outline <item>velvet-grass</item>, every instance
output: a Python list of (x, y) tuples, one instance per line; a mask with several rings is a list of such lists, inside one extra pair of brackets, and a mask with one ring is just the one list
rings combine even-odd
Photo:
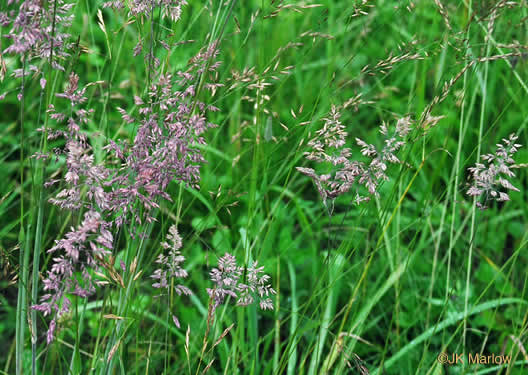
[[(15, 48), (13, 38), (2, 38), (2, 138), (2, 176), (6, 182), (0, 193), (2, 288), (2, 350), (1, 369), (6, 373), (392, 373), (433, 373), (448, 370), (436, 359), (441, 352), (511, 354), (511, 363), (500, 365), (455, 364), (454, 372), (523, 374), (527, 368), (526, 348), (526, 119), (525, 6), (520, 2), (330, 2), (313, 3), (257, 2), (198, 3), (178, 1), (79, 2), (64, 11), (73, 16), (71, 26), (56, 19), (63, 2), (43, 1), (46, 16), (20, 26), (37, 29)], [(75, 109), (56, 94), (66, 93), (73, 73), (79, 77), (79, 89), (86, 87), (84, 109), (93, 110), (79, 126), (87, 140), (83, 152), (93, 155), (93, 167), (104, 165), (113, 173), (122, 169), (121, 181), (102, 187), (105, 194), (115, 191), (122, 205), (108, 217), (124, 219), (112, 232), (112, 245), (89, 274), (101, 282), (90, 295), (69, 294), (71, 310), (56, 320), (35, 308), (43, 295), (46, 276), (55, 264), (54, 243), (81, 229), (89, 208), (102, 215), (94, 182), (83, 184), (71, 210), (61, 206), (56, 194), (69, 187), (63, 181), (74, 160), (56, 152), (72, 146), (63, 136), (49, 141), (47, 135), (68, 129), (53, 119), (50, 104), (68, 120)], [(199, 103), (219, 109), (207, 114), (207, 122), (218, 124), (202, 133), (203, 142), (192, 143), (193, 165), (201, 165), (186, 175), (183, 167), (166, 179), (147, 171), (156, 168), (163, 148), (152, 148), (154, 138), (169, 143), (171, 127), (160, 132), (149, 124), (149, 107), (161, 120), (172, 111), (161, 108), (178, 98), (178, 72), (185, 73), (193, 58), (214, 44), (217, 55), (202, 66), (212, 74), (197, 73), (189, 102), (190, 117), (201, 111)], [(328, 187), (311, 181), (333, 172), (305, 158), (334, 106), (339, 108), (347, 161), (361, 163), (364, 172), (386, 143), (379, 126), (386, 124), (389, 131), (404, 118), (411, 124), (394, 154), (368, 186), (362, 186), (360, 173)], [(255, 281), (256, 263), (271, 276), (269, 290), (274, 310), (235, 307), (238, 297)], [(507, 175), (509, 183), (489, 180), (499, 175), (474, 164), (490, 161), (503, 139), (522, 145), (497, 164)], [(146, 139), (127, 162), (127, 149), (148, 128)], [(130, 206), (133, 217), (121, 213), (135, 199), (133, 187), (145, 198)], [(55, 339), (47, 344), (47, 331), (55, 320)], [(13, 28), (1, 15), (3, 37)], [(25, 10), (19, 5), (33, 2), (11, 1), (9, 9)], [(472, 199), (476, 189), (488, 196)], [(146, 170), (140, 154), (149, 156)]]

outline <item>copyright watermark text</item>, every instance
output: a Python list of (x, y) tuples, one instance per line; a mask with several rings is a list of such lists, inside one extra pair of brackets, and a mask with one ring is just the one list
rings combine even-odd
[(503, 355), (490, 354), (476, 353), (469, 353), (466, 355), (462, 353), (451, 353), (441, 352), (437, 357), (437, 361), (442, 364), (450, 365), (465, 364), (472, 364), (495, 365), (508, 364), (511, 360), (511, 356)]

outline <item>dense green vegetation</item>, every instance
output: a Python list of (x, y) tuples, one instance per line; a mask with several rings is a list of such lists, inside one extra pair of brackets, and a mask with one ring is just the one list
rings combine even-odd
[[(527, 148), (528, 96), (528, 8), (525, 1), (319, 1), (191, 1), (182, 8), (181, 18), (176, 23), (157, 9), (146, 15), (102, 7), (102, 1), (75, 1), (73, 25), (64, 31), (59, 22), (53, 31), (70, 33), (69, 56), (56, 58), (66, 70), (51, 69), (45, 57), (40, 60), (4, 52), (1, 56), (0, 117), (0, 331), (0, 373), (49, 374), (87, 373), (220, 374), (524, 374), (528, 372)], [(147, 101), (149, 86), (163, 73), (184, 71), (191, 57), (216, 40), (221, 63), (213, 74), (197, 75), (193, 109), (197, 99), (220, 110), (206, 113), (208, 120), (219, 126), (205, 131), (199, 189), (174, 180), (166, 189), (172, 200), (159, 199), (152, 225), (145, 220), (113, 228), (113, 252), (100, 261), (99, 279), (109, 281), (87, 298), (71, 296), (72, 310), (58, 319), (54, 340), (48, 345), (45, 338), (52, 317), (30, 308), (43, 293), (43, 282), (57, 254), (46, 251), (82, 222), (86, 210), (65, 210), (48, 202), (63, 188), (67, 165), (65, 155), (45, 160), (31, 156), (65, 146), (61, 139), (47, 141), (38, 127), (67, 130), (45, 111), (49, 103), (66, 112), (70, 104), (54, 94), (65, 92), (71, 71), (79, 75), (79, 87), (87, 86), (83, 108), (94, 110), (83, 127), (97, 163), (116, 163), (103, 148), (109, 140), (134, 142), (139, 122), (126, 123), (118, 108), (138, 117), (137, 95)], [(313, 181), (295, 167), (315, 168), (319, 174), (335, 172), (335, 166), (319, 166), (305, 158), (309, 145), (335, 105), (339, 111), (353, 159), (368, 163), (355, 138), (383, 147), (382, 122), (390, 128), (408, 115), (412, 126), (397, 154), (402, 163), (389, 164), (375, 196), (361, 185), (359, 193), (372, 199), (355, 205), (356, 188), (323, 202)], [(240, 279), (247, 278), (247, 269), (255, 260), (271, 278), (273, 310), (260, 310), (257, 303), (241, 308), (230, 298), (214, 310), (206, 288), (213, 288), (210, 273), (224, 253), (233, 254), (244, 268)], [(520, 145), (509, 180), (519, 191), (509, 190), (509, 201), (500, 202), (467, 195), (472, 175), (467, 171), (513, 132)], [(151, 287), (169, 226), (178, 225), (188, 278), (177, 281), (194, 291), (190, 297)], [(509, 363), (469, 363), (467, 354), (510, 355)], [(465, 353), (465, 360), (456, 364), (440, 363), (439, 354)], [(28, 70), (33, 62), (42, 72), (13, 78), (14, 69)], [(1, 52), (10, 45), (10, 26), (2, 28)], [(214, 80), (223, 85), (208, 93), (205, 82)], [(141, 55), (132, 56), (139, 39), (144, 46)], [(49, 179), (61, 179), (56, 185), (42, 188)], [(43, 6), (51, 11), (55, 1), (49, 0)]]

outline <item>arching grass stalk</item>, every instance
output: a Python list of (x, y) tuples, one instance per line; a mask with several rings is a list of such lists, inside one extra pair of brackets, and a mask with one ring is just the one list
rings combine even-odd
[[(35, 306), (38, 302), (40, 257), (42, 250), (42, 243), (44, 207), (44, 196), (43, 192), (44, 174), (44, 164), (41, 160), (37, 158), (35, 168), (35, 173), (31, 174), (36, 176), (33, 182), (33, 198), (36, 203), (34, 206), (37, 213), (35, 232), (35, 236), (32, 261), (33, 259), (31, 290), (31, 304)], [(31, 308), (31, 326), (32, 338), (31, 342), (32, 362), (32, 375), (37, 374), (37, 340), (38, 336), (37, 325), (37, 311)], [(55, 32), (56, 32), (57, 0), (53, 0), (52, 22), (50, 44), (50, 52), (49, 61), (47, 65), (47, 77), (46, 82), (51, 82), (51, 78), (53, 71), (53, 59)], [(39, 152), (41, 155), (47, 152), (47, 138), (48, 116), (45, 116), (44, 123), (44, 130), (41, 134)], [(45, 93), (49, 92), (49, 84), (41, 88), (37, 124), (41, 124), (41, 117), (44, 98)], [(52, 89), (50, 94), (46, 96), (46, 107), (47, 109), (53, 91)]]
[[(463, 345), (463, 352), (467, 353), (466, 349), (467, 331), (467, 322), (469, 303), (470, 287), (470, 283), (472, 268), (472, 262), (474, 242), (476, 230), (476, 211), (477, 207), (476, 202), (477, 197), (474, 197), (471, 213), (471, 219), (469, 245), (467, 260), (466, 281), (464, 301), (464, 310)], [(480, 160), (483, 131), (485, 116), (487, 97), (487, 85), (489, 66), (489, 61), (484, 61), (484, 76), (481, 83), (482, 96), (481, 101), (481, 109), (480, 113), (477, 149), (476, 157), (477, 161)], [(490, 47), (489, 38), (486, 38), (485, 45), (486, 43), (486, 56), (489, 56), (490, 52)], [(464, 362), (464, 368), (467, 366)], [(470, 3), (470, 10), (471, 8), (471, 1)]]
[(473, 307), (472, 309), (465, 312), (456, 313), (428, 329), (423, 333), (408, 343), (383, 364), (383, 370), (379, 368), (372, 372), (372, 375), (377, 375), (390, 368), (401, 358), (408, 353), (414, 348), (446, 328), (453, 325), (462, 320), (466, 319), (470, 316), (476, 315), (485, 311), (493, 309), (500, 306), (515, 305), (526, 305), (527, 301), (517, 298), (505, 298), (501, 299), (488, 301)]
[[(414, 182), (425, 164), (426, 159), (424, 158), (421, 162), (415, 173), (405, 189), (391, 215), (387, 221), (377, 241), (375, 249), (373, 250), (355, 287), (352, 295), (346, 307), (345, 313), (340, 325), (338, 332), (342, 332), (347, 321), (353, 304), (356, 299), (360, 287), (365, 280), (375, 254), (376, 254), (384, 238), (384, 234), (388, 229), (398, 210)], [(370, 299), (368, 304), (360, 312), (355, 324), (352, 324), (348, 334), (359, 334), (353, 331), (353, 329), (362, 324), (370, 311), (374, 305), (384, 294), (401, 276), (405, 270), (410, 259), (409, 257), (408, 259), (403, 261), (397, 269), (393, 272), (388, 280), (381, 289), (374, 297)], [(349, 356), (354, 350), (355, 342), (346, 349), (346, 352)], [(345, 362), (341, 362), (340, 369), (342, 370)], [(329, 368), (333, 365), (330, 363)]]
[[(140, 230), (140, 243), (135, 247), (136, 240), (129, 241), (129, 245), (125, 253), (126, 274), (125, 283), (125, 288), (120, 289), (117, 307), (117, 316), (124, 317), (128, 314), (132, 301), (132, 293), (137, 281), (141, 279), (139, 272), (141, 272), (142, 263), (145, 253), (146, 241), (150, 236), (153, 227), (153, 223), (149, 223), (143, 232)], [(113, 373), (116, 361), (119, 357), (118, 352), (122, 337), (126, 330), (124, 326), (126, 320), (119, 319), (115, 321), (115, 327), (108, 342), (104, 358), (105, 362), (104, 366), (99, 373), (102, 374)]]
[(25, 337), (27, 310), (27, 294), (29, 269), (29, 255), (30, 233), (31, 229), (30, 225), (25, 231), (25, 221), (26, 213), (24, 209), (24, 187), (25, 183), (24, 174), (25, 156), (24, 152), (25, 142), (25, 133), (24, 128), (25, 110), (24, 106), (26, 89), (25, 85), (26, 65), (27, 58), (25, 53), (23, 57), (22, 78), (22, 83), (20, 95), (20, 146), (19, 150), (20, 154), (19, 175), (20, 173), (20, 220), (19, 243), (20, 251), (19, 262), (22, 274), (19, 274), (16, 325), (16, 375), (24, 373), (23, 363), (24, 343)]

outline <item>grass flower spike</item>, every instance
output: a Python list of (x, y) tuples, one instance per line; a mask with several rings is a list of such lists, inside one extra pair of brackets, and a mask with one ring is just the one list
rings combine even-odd
[[(372, 195), (377, 195), (378, 184), (389, 179), (386, 173), (389, 163), (397, 164), (401, 162), (395, 154), (405, 143), (405, 139), (411, 128), (411, 122), (409, 117), (405, 117), (398, 120), (394, 128), (390, 128), (384, 123), (379, 127), (384, 143), (383, 147), (379, 148), (358, 138), (355, 139), (357, 144), (361, 149), (361, 154), (371, 161), (360, 161), (352, 159), (352, 149), (345, 147), (348, 135), (340, 119), (341, 115), (338, 108), (333, 106), (328, 116), (323, 119), (324, 123), (322, 128), (316, 132), (316, 136), (307, 143), (311, 150), (305, 154), (306, 159), (323, 165), (324, 172), (318, 174), (315, 169), (297, 166), (297, 170), (312, 179), (326, 207), (328, 198), (332, 200), (352, 189), (356, 184), (354, 201), (357, 205), (364, 201), (368, 201)], [(369, 193), (361, 196), (359, 186), (364, 186)]]
[[(168, 251), (168, 255), (160, 254), (155, 262), (160, 265), (160, 268), (156, 269), (150, 278), (157, 280), (153, 285), (154, 288), (160, 288), (169, 289), (171, 283), (171, 279), (182, 278), (186, 278), (188, 275), (187, 271), (182, 268), (181, 264), (185, 261), (185, 257), (181, 254), (180, 250), (182, 246), (182, 240), (178, 232), (176, 225), (172, 225), (169, 229), (169, 233), (167, 236), (167, 242), (163, 242), (161, 245), (164, 249)], [(178, 295), (184, 294), (188, 295), (192, 294), (191, 290), (183, 285), (177, 284), (174, 289)]]
[[(231, 297), (237, 301), (237, 305), (242, 306), (246, 306), (252, 304), (257, 298), (260, 308), (264, 310), (269, 309), (273, 309), (273, 303), (269, 296), (276, 293), (269, 283), (270, 276), (263, 274), (264, 267), (259, 267), (255, 261), (247, 270), (242, 267), (237, 265), (236, 258), (227, 252), (223, 257), (219, 258), (218, 263), (218, 268), (213, 268), (210, 275), (215, 287), (206, 290), (213, 300), (213, 311), (224, 302), (226, 297)], [(241, 282), (241, 277), (246, 274), (246, 282)]]
[(522, 145), (514, 143), (518, 138), (515, 134), (511, 134), (507, 139), (503, 139), (503, 144), (497, 144), (497, 150), (492, 154), (486, 154), (481, 157), (484, 163), (476, 163), (474, 167), (467, 168), (473, 181), (472, 185), (467, 192), (468, 196), (480, 197), (482, 200), (476, 203), (479, 208), (484, 209), (488, 207), (486, 205), (491, 199), (499, 202), (511, 200), (508, 193), (509, 190), (519, 192), (520, 190), (513, 185), (508, 179), (515, 176), (510, 167), (515, 163), (513, 156)]

